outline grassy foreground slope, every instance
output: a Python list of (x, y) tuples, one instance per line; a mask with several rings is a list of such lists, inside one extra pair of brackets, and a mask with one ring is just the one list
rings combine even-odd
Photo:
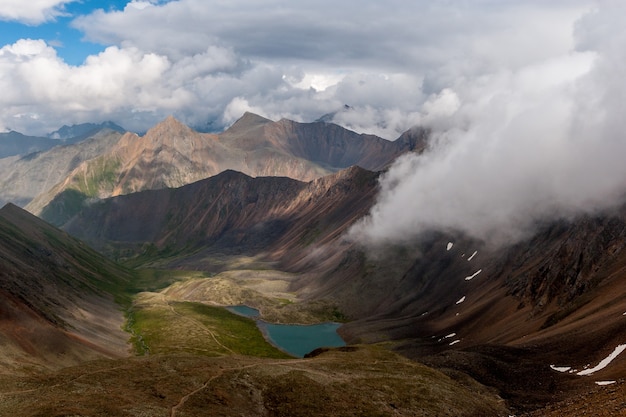
[(462, 385), (438, 372), (379, 348), (359, 347), (325, 352), (314, 358), (294, 360), (262, 359), (237, 355), (218, 358), (195, 355), (153, 355), (122, 360), (111, 360), (91, 362), (80, 367), (67, 368), (52, 374), (18, 379), (0, 375), (0, 415), (41, 416), (176, 416), (180, 417), (203, 416), (382, 416), (504, 416), (508, 415), (498, 398), (476, 385)]

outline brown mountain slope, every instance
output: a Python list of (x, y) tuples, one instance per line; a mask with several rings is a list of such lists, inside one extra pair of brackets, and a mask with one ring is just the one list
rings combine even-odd
[[(386, 168), (397, 156), (408, 151), (420, 151), (425, 148), (427, 131), (420, 129), (414, 129), (406, 133), (397, 141), (389, 141), (372, 135), (356, 134), (337, 125), (320, 122), (310, 123), (300, 123), (285, 119), (274, 122), (246, 112), (242, 118), (220, 136), (220, 140), (248, 152), (256, 152), (260, 148), (272, 148), (293, 156), (317, 163), (333, 172), (356, 164), (368, 170), (376, 171)], [(267, 172), (260, 175), (277, 175)], [(306, 181), (313, 178), (298, 178)]]
[[(544, 342), (568, 330), (567, 323), (591, 305), (604, 313), (606, 303), (626, 309), (620, 301), (598, 293), (605, 286), (615, 298), (621, 293), (621, 271), (626, 224), (620, 216), (577, 219), (574, 223), (554, 224), (532, 240), (506, 249), (490, 252), (479, 243), (460, 239), (447, 251), (448, 237), (436, 233), (413, 247), (388, 248), (373, 254), (341, 238), (348, 227), (367, 213), (374, 201), (377, 188), (376, 174), (355, 167), (305, 184), (286, 178), (254, 178), (232, 171), (177, 189), (144, 192), (106, 200), (83, 211), (65, 226), (69, 232), (105, 250), (115, 245), (145, 252), (146, 259), (167, 255), (172, 266), (219, 271), (220, 265), (210, 263), (214, 254), (261, 255), (279, 268), (298, 275), (291, 288), (314, 298), (334, 299), (350, 317), (364, 319), (346, 326), (345, 333), (354, 339), (379, 340), (415, 338), (417, 344), (440, 334), (457, 333), (459, 341), (455, 346), (464, 347), (488, 343), (516, 344), (537, 338)], [(600, 323), (593, 331), (618, 323), (597, 312), (593, 315)], [(435, 352), (450, 345), (436, 342), (423, 352)], [(579, 344), (565, 346), (582, 352), (587, 339), (581, 338)], [(608, 344), (618, 339), (610, 338), (602, 342)], [(599, 340), (592, 331), (589, 336)]]
[(314, 241), (334, 240), (356, 219), (365, 214), (375, 195), (377, 174), (354, 167), (306, 184), (289, 178), (271, 177), (252, 178), (234, 171), (227, 171), (213, 177), (176, 189), (154, 190), (108, 199), (84, 209), (64, 226), (67, 231), (101, 249), (113, 246), (143, 248), (149, 243), (155, 258), (165, 255), (179, 254), (174, 263), (188, 268), (211, 270), (210, 254), (262, 254), (275, 260), (294, 249), (305, 249)]
[(33, 365), (49, 367), (65, 366), (100, 357), (118, 357), (126, 354), (128, 336), (121, 329), (124, 320), (121, 308), (114, 300), (115, 293), (119, 302), (123, 301), (123, 290), (130, 285), (130, 274), (68, 235), (52, 227), (25, 211), (9, 203), (0, 210), (0, 340), (0, 364), (7, 368), (20, 368)]
[[(347, 339), (369, 341), (398, 340), (398, 351), (434, 366), (468, 373), (484, 384), (498, 387), (501, 395), (521, 410), (528, 410), (593, 389), (595, 381), (620, 380), (626, 377), (626, 357), (618, 356), (606, 367), (588, 376), (557, 372), (549, 365), (570, 366), (579, 372), (598, 364), (626, 340), (625, 316), (626, 308), (626, 216), (622, 213), (593, 217), (584, 217), (548, 226), (531, 240), (500, 250), (489, 250), (476, 242), (436, 235), (418, 245), (417, 255), (402, 274), (390, 280), (388, 272), (369, 272), (368, 282), (383, 282), (378, 304), (372, 305), (372, 315), (346, 325), (342, 330)], [(346, 281), (332, 276), (336, 298), (341, 299), (354, 292), (348, 291)], [(307, 286), (318, 291), (317, 283), (309, 282)], [(448, 251), (448, 242), (455, 243)]]
[(0, 188), (0, 207), (9, 202), (21, 206), (27, 205), (35, 196), (48, 190), (64, 178), (82, 162), (107, 152), (119, 141), (122, 134), (107, 128), (98, 132), (88, 139), (72, 145), (57, 146), (49, 150), (30, 154), (23, 156), (17, 156), (0, 159)]
[(321, 123), (298, 123), (285, 120), (275, 122), (247, 112), (242, 118), (221, 135), (199, 134), (170, 117), (150, 130), (142, 137), (129, 133), (123, 136), (114, 149), (80, 165), (62, 181), (48, 191), (40, 195), (27, 206), (28, 210), (59, 226), (77, 212), (86, 200), (126, 194), (142, 190), (179, 187), (230, 169), (252, 176), (283, 176), (305, 181), (309, 181), (353, 165), (375, 170), (383, 168), (403, 152), (420, 151), (426, 146), (427, 131), (415, 129), (393, 142), (369, 135), (359, 135), (333, 124)]
[(368, 251), (341, 238), (348, 226), (368, 212), (376, 196), (376, 175), (355, 167), (309, 183), (303, 183), (283, 178), (250, 178), (232, 171), (177, 190), (154, 191), (115, 198), (91, 207), (68, 224), (68, 230), (96, 242), (132, 243), (135, 247), (151, 241), (155, 246), (144, 252), (145, 260), (168, 256), (162, 265), (220, 271), (223, 265), (215, 262), (216, 254), (259, 256), (293, 275), (290, 290), (296, 292), (302, 300), (328, 300), (353, 320), (340, 331), (351, 342), (395, 342), (396, 350), (453, 373), (461, 370), (500, 390), (501, 395), (523, 412), (592, 388), (595, 380), (626, 378), (626, 357), (619, 356), (606, 368), (590, 377), (557, 372), (549, 365), (568, 365), (580, 371), (588, 364), (591, 368), (626, 341), (625, 319), (626, 305), (626, 211), (603, 216), (584, 217), (547, 226), (532, 239), (504, 249), (490, 250), (479, 242), (433, 233), (413, 245)]
[[(457, 333), (461, 346), (483, 343), (525, 343), (530, 340), (545, 340), (566, 332), (572, 322), (590, 320), (590, 310), (599, 324), (588, 330), (598, 331), (602, 327), (619, 325), (615, 312), (626, 311), (626, 294), (623, 289), (626, 263), (626, 223), (621, 213), (617, 216), (597, 217), (582, 217), (570, 223), (553, 224), (530, 240), (505, 249), (490, 251), (478, 243), (459, 239), (450, 250), (446, 250), (447, 242), (452, 239), (439, 236), (420, 246), (421, 253), (398, 282), (395, 291), (388, 294), (379, 311), (383, 316), (401, 316), (414, 318), (405, 324), (407, 330), (396, 329), (396, 337), (405, 337), (411, 334), (427, 337), (459, 327), (465, 330)], [(590, 353), (581, 345), (589, 342), (581, 338), (580, 345), (570, 345), (563, 348)], [(616, 341), (621, 332), (613, 332), (611, 338)]]

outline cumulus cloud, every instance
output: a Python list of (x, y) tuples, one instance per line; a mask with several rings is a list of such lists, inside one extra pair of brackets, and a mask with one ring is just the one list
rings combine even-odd
[[(141, 130), (155, 123), (169, 114), (178, 113), (192, 124), (198, 124), (208, 115), (204, 112), (198, 113), (196, 109), (214, 106), (214, 115), (221, 114), (226, 104), (239, 92), (250, 92), (254, 83), (266, 83), (265, 74), (257, 68), (239, 68), (240, 63), (232, 51), (211, 46), (201, 53), (172, 62), (167, 56), (143, 52), (134, 47), (120, 48), (112, 45), (98, 55), (90, 56), (82, 66), (68, 66), (58, 57), (54, 49), (41, 40), (21, 40), (13, 44), (0, 48), (0, 87), (4, 92), (0, 99), (3, 108), (2, 123), (16, 130), (37, 131), (42, 133), (56, 128), (60, 120), (88, 121), (109, 118), (122, 121), (127, 128)], [(280, 79), (280, 75), (273, 76)]]
[[(486, 0), (471, 6), (453, 2), (381, 2), (370, 0), (357, 2), (303, 1), (286, 4), (276, 1), (237, 0), (232, 2), (209, 2), (198, 0), (163, 2), (133, 0), (122, 10), (99, 10), (74, 20), (73, 26), (85, 33), (85, 39), (113, 47), (105, 55), (119, 54), (122, 62), (142, 62), (139, 67), (123, 65), (127, 73), (106, 67), (106, 57), (92, 57), (81, 67), (67, 67), (57, 56), (38, 57), (64, 73), (57, 86), (50, 85), (51, 77), (34, 70), (32, 82), (48, 100), (42, 103), (28, 100), (28, 94), (17, 102), (4, 100), (4, 110), (0, 114), (0, 124), (39, 133), (61, 120), (68, 123), (110, 118), (133, 130), (144, 130), (170, 113), (198, 127), (213, 121), (212, 129), (220, 129), (232, 122), (234, 109), (246, 102), (249, 108), (274, 119), (285, 117), (308, 122), (348, 104), (355, 111), (337, 114), (336, 122), (360, 132), (374, 133), (393, 140), (413, 124), (421, 122), (422, 109), (425, 100), (432, 99), (462, 77), (472, 77), (494, 67), (515, 68), (571, 48), (571, 38), (566, 30), (586, 6), (584, 0), (547, 5), (543, 2), (498, 2), (498, 8)], [(84, 80), (94, 79), (96, 84), (109, 83), (107, 90), (86, 87), (73, 90), (72, 105), (60, 102), (52, 109), (54, 99), (65, 100), (66, 83), (77, 84), (72, 79), (76, 73)], [(16, 114), (37, 114), (38, 118), (17, 118)], [(140, 68), (147, 70), (148, 78), (137, 77)], [(19, 77), (24, 66), (33, 66), (32, 62), (16, 68)], [(529, 21), (533, 24), (532, 36), (528, 36)], [(70, 111), (69, 107), (82, 109), (77, 113)], [(151, 78), (151, 71), (158, 73), (157, 79)], [(543, 47), (535, 48), (539, 37)]]
[[(208, 42), (221, 43), (248, 57), (255, 59), (301, 62), (307, 60), (349, 67), (366, 65), (371, 68), (406, 68), (407, 64), (434, 62), (438, 65), (453, 58), (458, 62), (466, 59), (476, 62), (476, 57), (480, 57), (482, 65), (504, 64), (508, 66), (519, 65), (534, 59), (550, 56), (572, 41), (566, 29), (587, 5), (581, 1), (558, 2), (549, 6), (541, 1), (482, 1), (474, 3), (417, 1), (409, 3), (399, 0), (382, 3), (375, 0), (350, 1), (304, 0), (296, 2), (240, 0), (207, 3), (202, 0), (180, 0), (155, 7), (140, 9), (128, 6), (124, 11), (107, 12), (102, 11), (77, 19), (74, 25), (86, 33), (88, 39), (104, 43), (119, 44), (123, 42), (142, 49), (172, 56), (196, 53), (205, 48)], [(542, 48), (537, 48), (536, 38), (543, 38)], [(532, 23), (533, 36), (527, 35)], [(449, 54), (454, 48), (456, 57)]]
[[(7, 88), (0, 99), (0, 127), (9, 127), (34, 135), (57, 129), (59, 124), (111, 119), (131, 130), (143, 131), (170, 113), (195, 127), (220, 130), (236, 119), (237, 109), (250, 109), (275, 120), (284, 117), (307, 122), (349, 104), (352, 112), (338, 112), (334, 121), (358, 132), (373, 133), (392, 140), (416, 123), (445, 123), (463, 93), (458, 86), (498, 71), (519, 71), (527, 65), (560, 55), (573, 48), (572, 25), (588, 6), (587, 0), (561, 2), (484, 0), (470, 4), (466, 2), (345, 1), (309, 0), (294, 2), (239, 0), (228, 2), (208, 2), (201, 0), (155, 1), (133, 0), (122, 10), (100, 10), (73, 20), (73, 26), (83, 32), (86, 40), (109, 46), (102, 53), (88, 58), (82, 66), (69, 66), (57, 56), (52, 46), (32, 39), (4, 46), (0, 61), (4, 69), (0, 81)], [(36, 54), (27, 55), (10, 52), (18, 46), (37, 45)]]
[[(380, 196), (370, 215), (351, 230), (351, 238), (373, 243), (397, 242), (413, 239), (430, 230), (459, 231), (496, 245), (515, 241), (528, 236), (540, 222), (608, 209), (623, 202), (626, 195), (626, 164), (622, 161), (626, 150), (626, 120), (623, 115), (626, 92), (622, 77), (626, 68), (626, 41), (619, 16), (624, 16), (626, 8), (621, 2), (607, 2), (578, 21), (575, 26), (575, 49), (570, 54), (548, 59), (511, 71), (500, 71), (463, 82), (457, 82), (449, 92), (433, 99), (431, 109), (444, 109), (434, 126), (434, 136), (431, 148), (421, 156), (409, 155), (400, 160), (382, 177)], [(459, 100), (450, 99), (453, 93)]]
[(29, 24), (39, 24), (64, 14), (63, 6), (76, 0), (31, 0), (27, 1), (19, 0), (3, 0), (0, 4), (0, 20), (20, 21)]
[[(56, 55), (56, 51), (42, 40), (22, 40), (0, 49), (0, 66), (3, 75), (0, 75), (0, 87), (4, 92), (0, 100), (4, 110), (3, 123), (17, 130), (22, 127), (33, 131), (33, 127), (43, 123), (45, 129), (53, 126), (47, 124), (55, 119), (62, 120), (70, 114), (82, 114), (87, 117), (101, 117), (100, 114), (110, 114), (127, 109), (140, 112), (149, 110), (159, 105), (167, 107), (168, 101), (175, 97), (170, 91), (163, 95), (159, 95), (160, 78), (171, 66), (167, 59), (153, 54), (145, 54), (135, 49), (120, 49), (116, 47), (109, 47), (99, 55), (89, 57), (84, 65), (77, 67), (67, 65)], [(20, 116), (25, 114), (30, 116), (26, 118)]]

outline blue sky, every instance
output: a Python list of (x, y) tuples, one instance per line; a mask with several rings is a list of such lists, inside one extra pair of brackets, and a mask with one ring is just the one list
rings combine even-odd
[(0, 21), (0, 45), (12, 44), (18, 40), (27, 38), (34, 39), (42, 39), (57, 49), (57, 54), (69, 64), (74, 65), (81, 65), (87, 56), (99, 53), (104, 49), (104, 45), (84, 40), (84, 33), (70, 25), (72, 20), (81, 15), (88, 15), (95, 9), (99, 8), (107, 10), (123, 10), (127, 3), (126, 0), (103, 1), (99, 0), (82, 0), (68, 3), (61, 8), (62, 14), (49, 21), (41, 23), (36, 23), (16, 21)]

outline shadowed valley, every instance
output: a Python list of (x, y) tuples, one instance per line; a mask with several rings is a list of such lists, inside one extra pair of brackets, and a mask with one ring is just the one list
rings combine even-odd
[[(427, 131), (413, 129), (394, 142), (354, 133), (327, 123), (274, 122), (248, 113), (227, 131), (218, 135), (196, 133), (171, 117), (141, 137), (128, 132), (95, 158), (87, 158), (62, 180), (39, 195), (27, 207), (62, 228), (63, 232), (11, 204), (1, 209), (3, 322), (2, 332), (6, 377), (0, 378), (3, 411), (23, 415), (206, 415), (208, 409), (216, 415), (502, 415), (580, 410), (593, 403), (599, 415), (624, 412), (626, 404), (620, 402), (626, 365), (619, 353), (603, 366), (598, 365), (624, 343), (626, 214), (625, 209), (546, 224), (531, 239), (498, 249), (454, 232), (432, 231), (409, 243), (374, 247), (348, 238), (346, 232), (369, 213), (377, 199), (379, 178), (392, 160), (406, 152), (420, 152), (427, 144)], [(295, 359), (269, 344), (253, 320), (230, 314), (224, 306), (245, 305), (259, 309), (261, 318), (273, 323), (343, 322), (340, 332), (348, 347), (317, 350), (303, 359)]]

